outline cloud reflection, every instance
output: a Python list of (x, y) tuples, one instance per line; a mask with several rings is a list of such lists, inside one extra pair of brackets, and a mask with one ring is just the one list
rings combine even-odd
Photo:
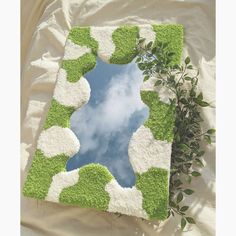
[(127, 65), (115, 65), (107, 64), (98, 59), (96, 68), (85, 76), (90, 83), (91, 91), (91, 97), (87, 105), (78, 111), (74, 112), (71, 118), (71, 128), (75, 133), (79, 139), (81, 144), (81, 149), (75, 156), (68, 161), (67, 170), (71, 170), (82, 166), (89, 163), (99, 163), (107, 166), (110, 171), (122, 186), (132, 186), (135, 182), (135, 176), (131, 165), (128, 159), (128, 144), (132, 135), (137, 129), (147, 119), (148, 113), (148, 107), (141, 101), (140, 94), (140, 87), (143, 77), (141, 72), (134, 62)]

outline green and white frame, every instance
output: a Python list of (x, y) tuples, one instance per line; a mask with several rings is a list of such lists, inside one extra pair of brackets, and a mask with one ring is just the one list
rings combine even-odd
[(172, 63), (179, 63), (183, 46), (183, 25), (174, 25), (164, 24), (159, 25), (122, 26), (118, 27), (75, 27), (70, 30), (65, 47), (65, 51), (50, 107), (41, 133), (37, 142), (37, 148), (34, 155), (32, 164), (28, 173), (23, 190), (24, 196), (67, 204), (77, 205), (81, 207), (91, 208), (141, 217), (147, 219), (157, 219), (162, 220), (166, 219), (169, 193), (169, 179), (171, 152), (171, 146), (173, 138), (173, 129), (175, 117), (175, 107), (169, 103), (170, 92), (165, 89), (157, 89), (154, 85), (157, 78), (151, 78), (143, 83), (140, 90), (142, 100), (149, 108), (149, 117), (146, 121), (133, 135), (129, 143), (128, 153), (130, 162), (136, 175), (136, 184), (131, 188), (121, 187), (106, 167), (99, 164), (89, 164), (69, 172), (66, 171), (66, 162), (80, 150), (80, 142), (70, 128), (70, 118), (73, 112), (86, 104), (90, 96), (90, 85), (83, 76), (96, 66), (96, 56), (108, 63), (119, 64), (128, 64), (137, 56), (136, 42), (138, 38), (145, 38), (146, 43), (153, 41), (155, 46), (158, 42), (168, 42), (169, 50), (176, 52)]

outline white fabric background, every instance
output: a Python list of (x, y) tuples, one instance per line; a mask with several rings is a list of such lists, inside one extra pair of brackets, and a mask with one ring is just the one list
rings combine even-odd
[[(200, 86), (207, 101), (211, 102), (213, 107), (204, 109), (203, 113), (205, 121), (204, 128), (215, 127), (215, 4), (214, 0), (172, 0), (60, 0), (22, 0), (22, 18), (21, 22), (22, 44), (21, 60), (22, 64), (21, 99), (21, 145), (22, 149), (21, 162), (22, 185), (31, 162), (32, 156), (35, 149), (35, 144), (44, 120), (53, 91), (60, 62), (63, 55), (65, 40), (69, 30), (73, 25), (88, 26), (97, 26), (154, 23), (179, 23), (184, 25), (185, 31), (185, 42), (184, 55), (189, 54), (195, 66), (200, 68)], [(80, 235), (84, 236), (103, 235), (121, 236), (143, 235), (159, 235), (163, 236), (180, 235), (188, 235), (195, 236), (200, 235), (209, 236), (215, 234), (215, 145), (206, 147), (207, 151), (205, 156), (206, 166), (203, 170), (202, 177), (194, 180), (191, 186), (197, 191), (188, 201), (192, 209), (190, 213), (197, 219), (197, 225), (189, 228), (184, 233), (176, 227), (181, 219), (175, 218), (162, 223), (143, 221), (134, 217), (123, 216), (118, 218), (116, 215), (99, 211), (68, 206), (21, 197), (21, 210), (22, 232), (23, 236), (55, 235), (59, 236)]]

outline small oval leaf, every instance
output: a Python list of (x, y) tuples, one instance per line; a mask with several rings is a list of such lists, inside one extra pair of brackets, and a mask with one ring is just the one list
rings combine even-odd
[(210, 105), (210, 104), (204, 101), (196, 99), (195, 101), (198, 105), (202, 107), (206, 107)]
[(183, 212), (187, 211), (189, 208), (189, 206), (184, 206), (180, 208), (180, 211)]
[(139, 41), (140, 44), (144, 42), (145, 40), (145, 38), (140, 38)]
[(177, 203), (181, 202), (183, 199), (183, 195), (181, 191), (177, 196)]
[(162, 80), (158, 80), (155, 82), (155, 86), (159, 86), (162, 82)]
[(185, 189), (184, 192), (185, 194), (190, 195), (194, 193), (194, 191), (190, 189)]
[(181, 221), (181, 229), (183, 230), (185, 227), (187, 222), (186, 222), (185, 218), (182, 218)]
[(186, 57), (185, 62), (186, 65), (190, 63), (190, 58), (188, 57)]
[(153, 42), (151, 41), (147, 44), (147, 48), (151, 48)]
[(183, 78), (187, 81), (193, 80), (192, 79), (192, 78), (188, 76), (187, 76)]
[(187, 222), (191, 224), (196, 224), (195, 220), (191, 217), (186, 217)]
[(190, 174), (195, 177), (201, 176), (201, 174), (199, 173), (200, 172), (194, 171)]
[(210, 129), (206, 132), (209, 134), (214, 134), (216, 130), (214, 129)]

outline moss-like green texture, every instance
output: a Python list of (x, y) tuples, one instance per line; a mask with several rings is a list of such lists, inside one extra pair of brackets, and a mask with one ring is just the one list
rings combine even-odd
[(149, 107), (149, 116), (148, 120), (144, 123), (144, 126), (149, 127), (155, 139), (161, 140), (165, 140), (169, 142), (173, 141), (173, 132), (175, 117), (175, 107), (176, 106), (167, 104), (161, 101), (160, 100), (158, 93), (154, 91), (141, 91), (141, 98), (144, 103)]
[(67, 74), (67, 80), (70, 82), (77, 82), (81, 77), (83, 75), (94, 68), (96, 65), (96, 56), (90, 53), (86, 53), (81, 57), (77, 59), (73, 60), (63, 60), (62, 63), (62, 68), (66, 70)]
[(110, 58), (110, 63), (119, 64), (126, 64), (132, 61), (137, 54), (136, 44), (136, 40), (139, 36), (139, 30), (137, 26), (121, 26), (113, 32), (112, 37), (113, 41), (115, 45), (115, 51), (112, 55), (111, 60)]
[(87, 46), (87, 47), (92, 49), (92, 52), (96, 55), (97, 55), (98, 45), (97, 41), (93, 38), (90, 35), (90, 27), (75, 27), (71, 29), (68, 38), (73, 42), (81, 46)]
[(35, 153), (31, 167), (27, 176), (27, 177), (23, 190), (23, 194), (28, 197), (31, 197), (39, 199), (45, 199), (46, 196), (48, 192), (52, 179), (53, 176), (58, 173), (62, 171), (65, 171), (65, 168), (68, 158), (69, 157), (63, 154), (50, 158), (46, 158), (42, 152), (41, 150), (37, 149)]
[(176, 54), (173, 56), (172, 65), (177, 64), (179, 64), (181, 60), (182, 51), (183, 47), (183, 27), (182, 25), (174, 24), (173, 25), (169, 24), (161, 24), (159, 25), (152, 25), (153, 29), (156, 34), (156, 38), (154, 44), (154, 46), (159, 42), (165, 43), (166, 42), (168, 43), (168, 47), (169, 51), (173, 52)]
[(70, 118), (73, 113), (76, 110), (72, 107), (69, 107), (62, 105), (59, 103), (54, 99), (52, 99), (50, 108), (49, 109), (44, 125), (44, 129), (47, 129), (53, 126), (68, 127), (70, 127)]
[(168, 176), (168, 171), (164, 169), (158, 168), (153, 168), (155, 167), (151, 168), (146, 172), (142, 174), (136, 174), (136, 187), (142, 192), (143, 198), (143, 208), (147, 213), (150, 219), (158, 219), (162, 220), (166, 219), (167, 215), (168, 199), (169, 195), (168, 182), (169, 181)]
[(105, 187), (110, 181), (113, 177), (110, 173), (107, 168), (101, 165), (97, 164), (90, 164), (83, 167), (79, 170), (79, 181), (73, 186), (66, 188), (61, 192), (60, 197), (60, 202), (68, 204), (72, 204), (82, 206), (80, 207), (95, 208), (101, 210), (107, 210), (110, 198), (108, 193), (105, 191)]
[[(98, 164), (89, 164), (79, 169), (79, 181), (73, 186), (63, 189), (60, 195), (60, 202), (68, 204), (78, 205), (82, 207), (95, 208), (102, 210), (108, 210), (109, 200), (109, 195), (105, 190), (105, 186), (113, 177), (106, 167)], [(157, 168), (151, 168), (143, 174), (137, 174), (136, 183), (136, 187), (143, 193), (143, 207), (151, 219), (164, 219), (167, 217), (168, 195), (168, 170)], [(40, 199), (45, 199), (49, 189), (53, 176), (58, 173), (65, 170), (67, 161), (69, 157), (63, 154), (50, 158), (46, 158), (43, 154), (41, 150), (36, 150), (33, 161), (26, 180), (23, 190), (24, 196)], [(149, 117), (144, 125), (150, 129), (156, 139), (161, 140), (166, 140), (171, 142), (173, 138), (173, 131), (175, 116), (175, 109), (173, 105), (169, 105), (161, 102), (157, 93), (153, 91), (142, 91), (141, 96), (142, 100), (149, 108)], [(76, 60), (64, 60), (61, 67), (67, 71), (67, 80), (71, 82), (76, 82), (86, 73), (95, 67), (98, 44), (90, 35), (90, 27), (75, 27), (70, 32), (68, 38), (78, 45), (86, 46), (92, 49), (92, 53), (88, 53), (84, 55)], [(139, 31), (137, 26), (123, 26), (115, 30), (112, 36), (116, 49), (109, 62), (116, 64), (126, 64), (132, 61), (137, 54), (136, 45), (136, 40), (139, 36)], [(157, 35), (154, 45), (158, 42), (169, 42), (169, 49), (176, 53), (172, 64), (180, 62), (183, 44), (183, 27), (180, 25), (153, 25), (153, 28)], [(53, 126), (70, 127), (70, 118), (75, 109), (72, 107), (67, 107), (52, 99), (51, 106), (49, 110), (44, 125), (44, 130)]]

